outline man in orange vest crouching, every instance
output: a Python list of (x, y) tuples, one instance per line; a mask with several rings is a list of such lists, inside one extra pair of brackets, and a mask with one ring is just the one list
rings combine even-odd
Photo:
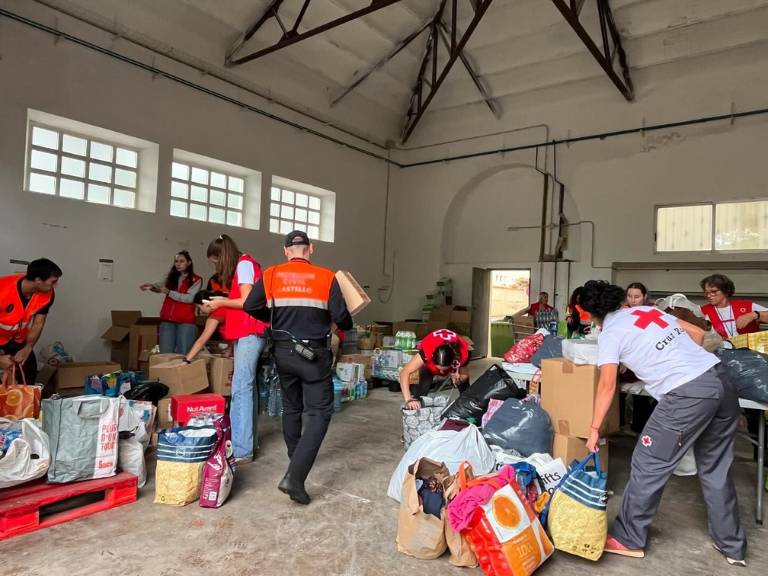
[(0, 277), (0, 369), (7, 370), (15, 364), (21, 365), (23, 372), (17, 371), (16, 378), (20, 383), (24, 375), (28, 384), (34, 384), (37, 376), (37, 362), (33, 350), (42, 333), (48, 312), (53, 304), (55, 295), (54, 289), (63, 271), (51, 260), (43, 258), (29, 262), (26, 274), (17, 274)]
[(353, 323), (333, 271), (309, 263), (313, 248), (306, 233), (294, 230), (285, 237), (284, 252), (288, 262), (268, 268), (253, 288), (244, 305), (244, 310), (253, 316), (271, 323), (270, 332), (274, 347), (274, 357), (283, 393), (283, 432), (290, 462), (287, 472), (277, 487), (294, 501), (306, 505), (310, 502), (304, 483), (315, 460), (327, 430), (333, 411), (333, 396), (331, 338), (332, 322), (343, 330), (352, 329)]

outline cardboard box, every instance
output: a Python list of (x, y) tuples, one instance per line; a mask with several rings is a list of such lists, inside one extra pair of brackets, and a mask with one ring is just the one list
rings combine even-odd
[(466, 307), (461, 306), (443, 305), (432, 310), (429, 317), (430, 321), (461, 324), (471, 324), (471, 311)]
[(140, 356), (143, 351), (153, 349), (159, 342), (159, 326), (161, 321), (159, 317), (141, 317), (130, 327), (129, 342), (128, 369), (134, 370), (138, 369)]
[(232, 379), (234, 368), (234, 358), (217, 357), (215, 356), (211, 358), (208, 368), (210, 386), (212, 391), (217, 394), (227, 397), (231, 396), (232, 390)]
[(210, 414), (225, 414), (225, 401), (224, 397), (218, 394), (208, 393), (204, 394), (174, 395), (170, 399), (170, 414), (173, 421), (179, 425), (186, 425), (192, 417)]
[(120, 364), (112, 362), (80, 362), (78, 363), (66, 363), (59, 365), (53, 378), (55, 389), (84, 388), (86, 378), (93, 375), (99, 375), (111, 373), (121, 370)]
[(364, 373), (363, 377), (367, 380), (370, 380), (372, 373), (372, 354), (342, 354), (338, 359), (338, 363), (357, 364), (364, 366)]
[[(588, 455), (588, 451), (586, 447), (586, 439), (556, 433), (554, 436), (552, 455), (554, 459), (561, 458), (567, 469), (574, 460), (580, 461)], [(599, 453), (603, 470), (607, 472), (609, 463), (609, 444), (605, 439), (601, 439), (600, 444)]]
[(158, 403), (157, 413), (158, 425), (158, 430), (160, 430), (172, 427), (173, 423), (170, 410), (170, 404), (171, 400), (170, 397), (162, 398)]
[(371, 302), (370, 298), (365, 291), (354, 278), (349, 271), (339, 270), (336, 274), (336, 278), (338, 282), (348, 309), (351, 315), (355, 315), (364, 309)]
[[(599, 369), (593, 365), (576, 365), (563, 358), (547, 359), (542, 362), (542, 373), (540, 385), (541, 403), (542, 408), (549, 413), (555, 433), (586, 438), (590, 435), (599, 375)], [(607, 435), (618, 431), (620, 427), (618, 389), (618, 385), (615, 397), (603, 423), (601, 434)]]
[(130, 328), (135, 322), (141, 318), (141, 311), (129, 311), (111, 310), (111, 326), (101, 337), (110, 342), (111, 352), (110, 359), (119, 364), (127, 370), (130, 362), (129, 355), (129, 344)]
[(171, 353), (152, 354), (148, 356), (148, 367), (152, 367), (158, 364), (166, 363), (170, 361), (179, 360), (183, 359), (185, 355), (179, 354)]
[(197, 359), (189, 364), (183, 361), (173, 360), (165, 363), (157, 364), (149, 368), (149, 379), (157, 379), (162, 383), (169, 387), (169, 395), (187, 394), (191, 394), (208, 389), (209, 384), (206, 366), (206, 361), (202, 359)]
[(336, 374), (342, 382), (356, 382), (365, 377), (364, 374), (365, 367), (363, 364), (355, 363), (349, 363), (337, 362), (336, 367)]

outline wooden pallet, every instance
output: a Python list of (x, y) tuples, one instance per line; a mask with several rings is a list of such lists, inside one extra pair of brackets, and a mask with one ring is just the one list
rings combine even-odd
[(47, 484), (43, 480), (11, 488), (0, 490), (0, 540), (4, 540), (12, 537), (73, 520), (136, 501), (137, 495), (137, 477), (124, 471), (113, 477), (62, 484)]

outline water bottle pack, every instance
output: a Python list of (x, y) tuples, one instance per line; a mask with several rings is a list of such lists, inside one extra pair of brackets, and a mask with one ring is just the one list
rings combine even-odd
[(418, 341), (416, 334), (412, 331), (398, 331), (395, 336), (395, 348), (399, 350), (407, 350), (414, 349)]

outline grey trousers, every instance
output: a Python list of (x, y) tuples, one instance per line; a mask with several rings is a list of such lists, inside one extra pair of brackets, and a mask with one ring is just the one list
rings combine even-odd
[(624, 491), (621, 509), (611, 530), (613, 537), (629, 548), (642, 548), (646, 546), (648, 530), (659, 506), (666, 483), (688, 449), (693, 446), (704, 499), (708, 510), (709, 533), (715, 543), (729, 558), (743, 560), (746, 552), (746, 537), (740, 524), (737, 497), (730, 470), (732, 464), (737, 422), (740, 411), (735, 387), (725, 379), (718, 376), (719, 372), (716, 367), (663, 396), (640, 436), (632, 457), (630, 479)]

